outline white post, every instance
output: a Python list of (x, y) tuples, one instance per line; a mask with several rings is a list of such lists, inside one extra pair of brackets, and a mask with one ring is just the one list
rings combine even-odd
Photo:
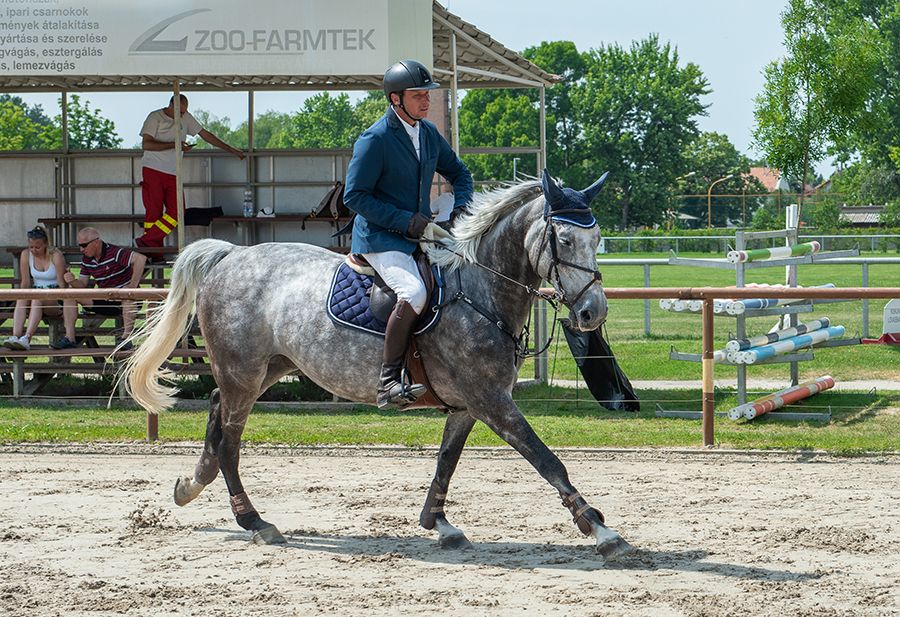
[(174, 83), (174, 110), (175, 132), (176, 179), (177, 228), (177, 244), (179, 253), (184, 249), (184, 210), (183, 189), (182, 166), (182, 143), (183, 137), (181, 133), (180, 90), (180, 84), (177, 78)]

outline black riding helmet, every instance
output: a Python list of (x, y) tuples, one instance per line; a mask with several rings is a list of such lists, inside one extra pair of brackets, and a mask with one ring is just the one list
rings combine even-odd
[(428, 90), (440, 88), (440, 84), (434, 81), (428, 69), (420, 63), (414, 60), (404, 60), (394, 64), (385, 71), (383, 82), (383, 88), (388, 102), (392, 104), (390, 94), (397, 93), (401, 98), (400, 107), (406, 112), (402, 99), (402, 92), (406, 90)]

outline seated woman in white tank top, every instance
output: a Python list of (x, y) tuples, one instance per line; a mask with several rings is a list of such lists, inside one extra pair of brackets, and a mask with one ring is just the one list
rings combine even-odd
[[(72, 301), (48, 300), (17, 300), (14, 314), (13, 335), (2, 344), (10, 349), (25, 350), (30, 349), (31, 341), (45, 313), (51, 316), (59, 315), (61, 307), (66, 335), (50, 343), (56, 349), (75, 347), (75, 322), (77, 314), (76, 304)], [(39, 226), (27, 232), (28, 248), (20, 255), (21, 288), (67, 288), (64, 278), (67, 267), (64, 257), (60, 251), (49, 246), (48, 236), (43, 227)], [(25, 321), (29, 306), (28, 326), (24, 333)]]

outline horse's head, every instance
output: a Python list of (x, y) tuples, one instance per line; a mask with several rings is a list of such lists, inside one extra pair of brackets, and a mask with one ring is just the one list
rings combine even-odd
[(531, 258), (537, 272), (554, 286), (562, 301), (570, 310), (569, 321), (574, 328), (584, 331), (595, 330), (606, 321), (608, 307), (600, 273), (596, 265), (596, 254), (600, 239), (600, 228), (590, 209), (590, 204), (606, 180), (608, 172), (603, 174), (594, 184), (582, 191), (561, 187), (545, 170), (542, 179), (544, 198), (543, 218), (535, 224), (541, 240), (531, 245), (537, 247)]

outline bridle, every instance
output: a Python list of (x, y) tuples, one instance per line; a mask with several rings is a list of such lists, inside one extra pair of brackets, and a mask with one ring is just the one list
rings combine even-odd
[[(528, 345), (530, 334), (531, 310), (521, 333), (517, 336), (505, 323), (475, 302), (463, 291), (460, 271), (457, 268), (458, 290), (455, 296), (441, 304), (434, 306), (432, 310), (436, 312), (458, 300), (462, 300), (512, 338), (516, 346), (516, 360), (539, 355), (549, 347), (554, 338), (560, 302), (572, 311), (574, 306), (593, 284), (598, 282), (602, 285), (602, 275), (597, 268), (591, 269), (563, 259), (559, 256), (557, 233), (553, 218), (567, 214), (584, 213), (579, 209), (561, 209), (544, 214), (545, 225), (542, 232), (538, 260), (549, 244), (550, 250), (550, 265), (547, 276), (553, 286), (553, 293), (549, 294), (512, 278), (495, 269), (473, 260), (469, 261), (461, 254), (439, 241), (420, 239), (418, 240), (431, 243), (492, 274), (524, 289), (532, 297), (546, 301), (553, 309), (554, 313), (552, 329), (546, 343), (540, 350), (528, 352)], [(572, 268), (592, 274), (592, 278), (581, 289), (572, 300), (568, 300), (559, 272), (559, 266)], [(564, 220), (563, 222), (583, 227), (576, 223)], [(551, 278), (556, 278), (555, 285)]]
[[(557, 216), (567, 214), (574, 214), (584, 212), (579, 209), (561, 209), (545, 215), (546, 224), (544, 230), (539, 254), (543, 253), (545, 247), (549, 244), (551, 257), (551, 261), (547, 276), (556, 291), (557, 299), (570, 309), (574, 310), (574, 306), (593, 284), (599, 282), (602, 288), (602, 274), (596, 267), (591, 269), (560, 258), (559, 254), (557, 234), (553, 219)], [(568, 300), (559, 273), (560, 265), (592, 274), (592, 279), (586, 283), (573, 299)], [(554, 276), (557, 281), (554, 285), (552, 280)]]

